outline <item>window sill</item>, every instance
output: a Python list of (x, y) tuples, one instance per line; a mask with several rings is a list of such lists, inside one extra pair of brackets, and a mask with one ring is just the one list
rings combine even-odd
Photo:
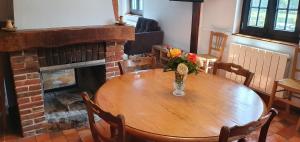
[(283, 41), (275, 40), (264, 38), (253, 36), (241, 34), (236, 33), (238, 34), (232, 34), (232, 35), (240, 37), (253, 39), (261, 41), (274, 43), (279, 44), (285, 45), (289, 47), (296, 48), (300, 47), (299, 46), (299, 45), (295, 43), (287, 42)]

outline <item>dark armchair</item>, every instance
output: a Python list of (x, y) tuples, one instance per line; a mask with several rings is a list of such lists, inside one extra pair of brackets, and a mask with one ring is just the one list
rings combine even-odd
[(162, 44), (163, 42), (163, 37), (164, 35), (159, 26), (157, 21), (140, 17), (138, 20), (136, 27), (135, 41), (130, 41), (125, 44), (125, 47), (124, 52), (128, 55), (133, 55), (146, 53), (150, 53), (153, 45)]

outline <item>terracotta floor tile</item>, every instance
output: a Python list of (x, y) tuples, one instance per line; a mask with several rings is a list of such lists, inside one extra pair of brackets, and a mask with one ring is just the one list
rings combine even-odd
[(295, 136), (291, 138), (290, 137), (289, 142), (300, 142), (300, 136)]
[(32, 136), (32, 137), (21, 138), (16, 141), (18, 142), (36, 142), (36, 137)]
[(52, 142), (67, 142), (67, 140), (63, 133), (64, 132), (57, 132), (53, 133), (50, 133), (50, 135)]
[(282, 136), (288, 139), (298, 135), (300, 135), (300, 134), (297, 130), (296, 132), (296, 126), (292, 126), (290, 127), (286, 127), (282, 129), (278, 132), (277, 133), (277, 134)]
[(80, 137), (83, 142), (94, 142), (91, 132), (89, 129), (84, 129), (86, 130), (82, 130), (78, 131)]
[(288, 140), (281, 136), (277, 134), (273, 134), (275, 135), (268, 136), (266, 141), (269, 142), (288, 142)]
[(36, 137), (36, 141), (39, 142), (51, 142), (51, 140), (49, 134), (40, 134), (42, 135), (37, 135)]
[(68, 142), (81, 142), (81, 140), (78, 133), (75, 129), (69, 129), (71, 130), (67, 130), (63, 131), (63, 133), (67, 139)]

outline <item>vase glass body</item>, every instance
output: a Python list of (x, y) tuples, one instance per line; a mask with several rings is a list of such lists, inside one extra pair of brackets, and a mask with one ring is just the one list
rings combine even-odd
[(185, 88), (185, 84), (186, 76), (188, 75), (184, 75), (180, 74), (176, 71), (175, 73), (174, 88), (173, 95), (178, 96), (184, 96), (185, 94), (184, 90)]

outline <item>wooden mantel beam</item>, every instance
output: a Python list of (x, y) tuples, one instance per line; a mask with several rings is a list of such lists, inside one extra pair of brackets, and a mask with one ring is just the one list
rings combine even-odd
[(34, 48), (43, 48), (62, 47), (64, 46), (85, 43), (90, 43), (102, 41), (118, 41), (122, 42), (126, 41), (135, 40), (135, 31), (134, 27), (128, 26), (107, 25), (105, 26), (91, 26), (75, 27), (57, 28), (41, 29), (23, 30), (19, 30), (16, 32), (6, 32), (0, 31), (0, 52), (9, 52), (20, 51), (29, 49)]

